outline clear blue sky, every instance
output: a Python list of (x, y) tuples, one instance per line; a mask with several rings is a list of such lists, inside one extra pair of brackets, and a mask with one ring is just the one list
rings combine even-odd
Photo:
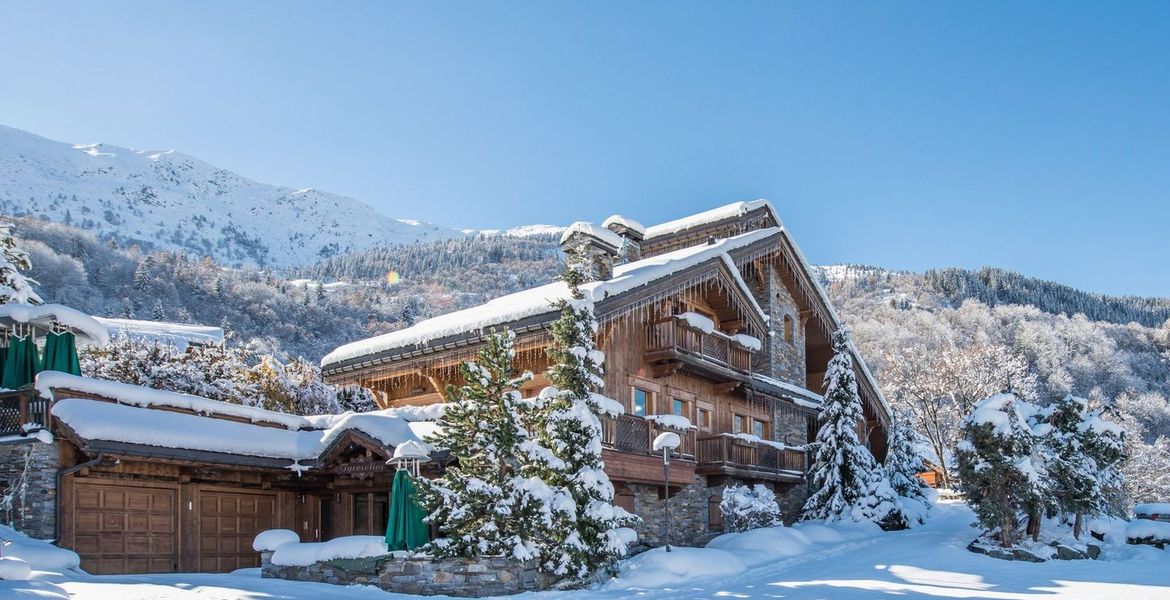
[(650, 224), (731, 201), (764, 197), (773, 201), (813, 262), (861, 262), (896, 268), (995, 265), (1105, 293), (1170, 294), (1170, 3), (1032, 2), (978, 3), (608, 2), (184, 2), (52, 3), (0, 1), (0, 122), (64, 141), (176, 149), (262, 181), (345, 193), (373, 204), (389, 214), (463, 227), (501, 227), (534, 222), (597, 221), (617, 211)]

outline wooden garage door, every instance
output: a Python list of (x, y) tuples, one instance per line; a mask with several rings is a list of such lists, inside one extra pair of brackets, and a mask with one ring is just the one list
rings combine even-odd
[(177, 569), (178, 534), (177, 521), (177, 490), (173, 488), (137, 487), (77, 481), (74, 494), (73, 549), (81, 556), (81, 568), (92, 574), (145, 573), (171, 572)]
[(259, 567), (259, 554), (252, 549), (253, 540), (260, 531), (275, 528), (277, 509), (277, 493), (251, 493), (199, 490), (199, 571), (204, 572), (226, 572), (241, 568)]

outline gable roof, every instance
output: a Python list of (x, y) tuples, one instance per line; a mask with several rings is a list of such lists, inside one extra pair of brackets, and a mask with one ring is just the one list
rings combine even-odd
[[(403, 352), (430, 352), (440, 349), (453, 338), (481, 335), (490, 328), (508, 325), (514, 330), (532, 327), (555, 319), (558, 313), (553, 305), (559, 301), (572, 299), (567, 284), (559, 281), (500, 297), (480, 305), (429, 319), (404, 329), (343, 345), (324, 357), (320, 363), (325, 371), (352, 368), (365, 361)], [(723, 264), (727, 273), (759, 319), (766, 322), (767, 318), (727, 252), (772, 240), (781, 234), (779, 228), (768, 228), (717, 241), (712, 244), (693, 246), (614, 267), (614, 276), (609, 280), (586, 283), (580, 286), (585, 298), (595, 304), (598, 318), (602, 318), (622, 305), (618, 298), (706, 263), (714, 262)]]
[(783, 227), (783, 223), (771, 203), (763, 199), (735, 202), (696, 214), (652, 226), (645, 229), (645, 240), (685, 232), (689, 230), (724, 221), (736, 220), (748, 213), (759, 209), (763, 209), (769, 212), (777, 227)]

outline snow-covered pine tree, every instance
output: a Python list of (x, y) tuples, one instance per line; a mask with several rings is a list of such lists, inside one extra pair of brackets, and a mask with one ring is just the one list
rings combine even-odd
[(917, 434), (902, 413), (896, 412), (891, 417), (891, 427), (889, 432), (887, 456), (884, 468), (891, 487), (899, 497), (909, 525), (924, 523), (932, 505), (927, 485), (917, 474), (924, 472), (926, 468), (918, 448)]
[(1054, 507), (1073, 518), (1073, 533), (1075, 538), (1080, 539), (1085, 516), (1097, 516), (1111, 512), (1110, 501), (1116, 490), (1124, 486), (1118, 467), (1123, 458), (1124, 439), (1121, 426), (1102, 420), (1100, 411), (1089, 411), (1087, 399), (1067, 395), (1045, 409), (1046, 422), (1052, 429), (1044, 436), (1045, 454), (1049, 457), (1047, 465)]
[(773, 491), (762, 484), (756, 484), (752, 486), (742, 485), (731, 485), (724, 489), (720, 505), (725, 530), (731, 532), (741, 532), (764, 527), (773, 527), (781, 524), (780, 513)]
[(814, 443), (813, 486), (816, 491), (806, 500), (801, 519), (806, 520), (837, 520), (871, 521), (888, 530), (906, 528), (906, 520), (896, 495), (886, 479), (885, 472), (858, 438), (857, 427), (864, 417), (853, 365), (848, 332), (841, 328), (832, 335), (834, 354), (828, 365), (825, 377), (828, 382), (820, 418), (821, 425)]
[[(464, 363), (459, 369), (465, 384), (447, 389), (449, 404), (440, 420), (438, 433), (427, 442), (450, 451), (456, 461), (439, 479), (419, 481), (421, 507), (428, 513), (427, 521), (438, 526), (443, 535), (427, 545), (425, 550), (436, 556), (461, 556), (506, 555), (522, 560), (540, 558), (555, 518), (562, 519), (573, 512), (572, 499), (565, 493), (552, 490), (539, 479), (520, 475), (520, 446), (529, 439), (520, 417), (521, 396), (517, 388), (532, 377), (530, 373), (517, 374), (514, 365), (513, 334), (507, 332), (488, 336), (475, 361)], [(539, 450), (529, 443), (525, 446), (530, 452)]]
[(1037, 439), (1028, 421), (1037, 409), (1011, 392), (1002, 392), (988, 397), (976, 403), (972, 412), (961, 423), (962, 438), (957, 446), (956, 451), (962, 490), (982, 525), (990, 532), (995, 532), (1002, 547), (1011, 547), (1015, 540), (1015, 525), (1017, 516), (1034, 512), (1037, 501), (1046, 497), (1044, 466), (1035, 450)]
[(599, 570), (612, 570), (617, 559), (626, 554), (627, 546), (618, 530), (634, 523), (637, 519), (613, 503), (614, 489), (603, 469), (601, 458), (601, 427), (599, 416), (603, 411), (612, 414), (617, 403), (594, 392), (603, 386), (602, 378), (604, 354), (595, 348), (594, 337), (598, 325), (591, 305), (579, 288), (581, 272), (571, 267), (563, 274), (572, 294), (572, 300), (559, 302), (560, 317), (552, 326), (553, 342), (548, 351), (551, 365), (548, 375), (551, 385), (540, 392), (532, 416), (532, 429), (543, 450), (526, 449), (525, 454), (531, 462), (527, 472), (570, 494), (576, 507), (575, 518), (563, 518), (552, 531), (551, 552), (543, 558), (542, 568), (555, 574), (582, 580)]
[(12, 232), (14, 224), (6, 222), (0, 222), (0, 304), (14, 303), (19, 304), (41, 304), (42, 300), (32, 287), (37, 282), (25, 276), (22, 272), (31, 269), (31, 264), (27, 252), (18, 247)]

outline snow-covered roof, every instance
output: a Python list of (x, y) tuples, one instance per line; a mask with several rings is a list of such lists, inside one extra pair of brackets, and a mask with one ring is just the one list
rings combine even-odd
[(615, 250), (621, 248), (624, 242), (623, 238), (616, 233), (604, 227), (583, 221), (579, 221), (572, 224), (564, 230), (560, 239), (560, 243), (563, 244), (575, 233), (581, 233), (597, 239), (610, 246)]
[[(434, 340), (453, 335), (482, 331), (529, 317), (554, 313), (553, 303), (572, 298), (565, 282), (557, 282), (500, 297), (478, 306), (450, 313), (420, 322), (412, 327), (343, 345), (325, 356), (321, 362), (322, 367), (412, 345), (426, 345)], [(727, 252), (780, 234), (780, 228), (769, 228), (750, 232), (708, 244), (689, 247), (614, 267), (614, 277), (605, 281), (585, 283), (579, 287), (587, 299), (595, 303), (635, 289), (713, 259), (723, 260), (758, 314), (766, 318)]]
[(47, 329), (54, 322), (64, 325), (79, 335), (79, 342), (103, 345), (109, 342), (109, 331), (94, 318), (78, 310), (59, 304), (51, 304), (31, 305), (11, 303), (0, 305), (0, 324), (22, 323)]
[(729, 204), (706, 211), (649, 227), (645, 229), (645, 238), (648, 239), (680, 232), (707, 224), (741, 216), (756, 209), (765, 208), (770, 212), (775, 219), (778, 226), (783, 226), (778, 214), (768, 200), (758, 199), (753, 201), (742, 201)]
[(609, 228), (609, 226), (614, 224), (623, 226), (628, 229), (644, 236), (647, 228), (639, 222), (624, 216), (615, 214), (610, 216), (602, 222), (602, 227)]
[(223, 328), (202, 325), (115, 318), (94, 317), (95, 321), (107, 328), (111, 337), (124, 335), (136, 340), (169, 345), (184, 351), (188, 345), (221, 345), (225, 336)]
[(823, 396), (799, 386), (786, 382), (758, 373), (753, 373), (752, 377), (755, 381), (781, 390), (789, 393), (793, 402), (799, 406), (809, 408), (820, 409), (823, 402)]

